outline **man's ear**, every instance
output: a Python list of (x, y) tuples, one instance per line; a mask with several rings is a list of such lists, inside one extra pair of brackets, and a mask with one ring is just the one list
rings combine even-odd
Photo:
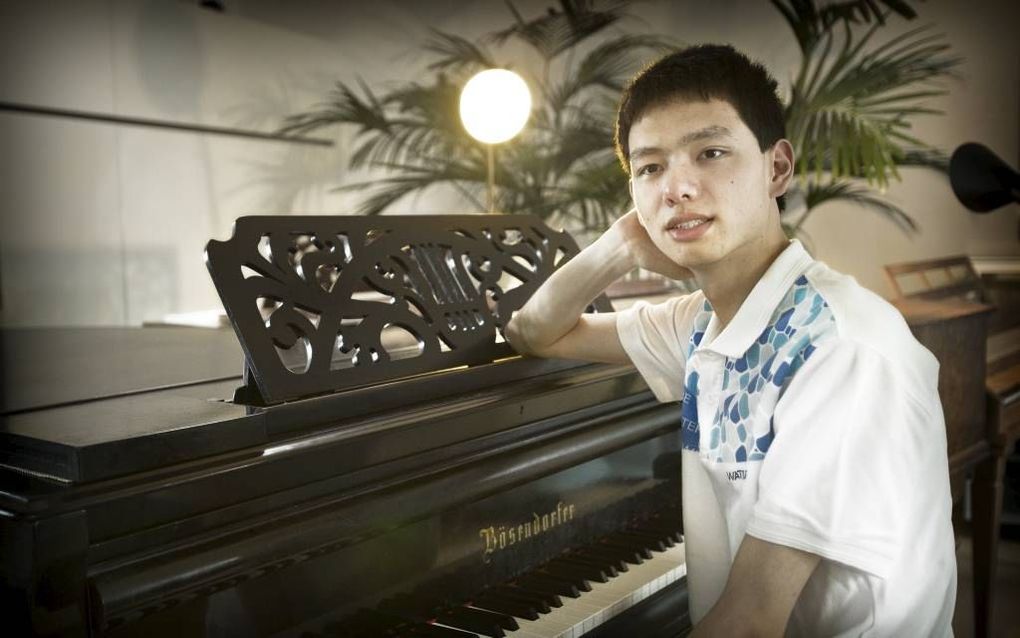
[(779, 139), (769, 151), (771, 162), (771, 176), (769, 186), (769, 198), (775, 198), (786, 193), (794, 171), (794, 151), (789, 141), (785, 139)]

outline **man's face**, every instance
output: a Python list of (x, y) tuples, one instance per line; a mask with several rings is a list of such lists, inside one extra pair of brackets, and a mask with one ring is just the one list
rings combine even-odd
[(676, 263), (694, 270), (719, 264), (721, 260), (754, 258), (768, 233), (774, 199), (778, 193), (772, 175), (772, 151), (760, 152), (754, 135), (728, 102), (719, 100), (703, 101), (676, 100), (647, 109), (633, 125), (629, 133), (632, 196), (642, 223), (655, 245)]

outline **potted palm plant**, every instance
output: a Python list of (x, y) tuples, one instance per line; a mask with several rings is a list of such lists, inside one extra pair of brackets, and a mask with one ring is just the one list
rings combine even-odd
[[(586, 236), (600, 233), (630, 204), (625, 175), (615, 159), (611, 143), (616, 101), (625, 83), (641, 66), (678, 44), (665, 36), (610, 33), (627, 15), (631, 1), (564, 0), (541, 16), (527, 20), (508, 2), (513, 24), (475, 41), (435, 30), (423, 47), (430, 58), (426, 78), (380, 94), (363, 81), (354, 85), (338, 82), (327, 102), (318, 109), (286, 118), (281, 133), (302, 134), (327, 126), (350, 126), (356, 130), (356, 146), (349, 160), (349, 167), (384, 169), (381, 177), (340, 187), (367, 192), (356, 212), (369, 215), (383, 213), (406, 196), (445, 184), (482, 212), (487, 174), (485, 149), (465, 133), (458, 116), (459, 91), (467, 78), (483, 68), (511, 67), (526, 78), (536, 96), (532, 118), (524, 132), (498, 154), (496, 205), (502, 213), (530, 212)], [(797, 234), (813, 210), (829, 201), (846, 200), (885, 215), (907, 233), (918, 229), (914, 219), (878, 192), (900, 177), (898, 167), (921, 166), (946, 171), (946, 155), (909, 134), (914, 116), (939, 113), (927, 101), (946, 92), (936, 84), (950, 75), (961, 60), (951, 55), (944, 37), (921, 27), (882, 44), (875, 43), (891, 15), (910, 20), (918, 17), (906, 0), (849, 0), (818, 7), (813, 0), (771, 0), (793, 32), (803, 60), (792, 81), (786, 112), (788, 134), (798, 152), (798, 177), (783, 218), (789, 234)], [(533, 49), (536, 66), (514, 65), (494, 53), (512, 40)]]
[[(626, 18), (628, 1), (607, 2), (597, 7), (587, 0), (561, 0), (559, 7), (528, 21), (509, 3), (514, 23), (474, 42), (456, 34), (433, 31), (424, 48), (430, 59), (427, 78), (380, 94), (362, 81), (353, 86), (339, 81), (322, 108), (288, 117), (280, 132), (300, 135), (325, 126), (344, 125), (356, 129), (356, 145), (348, 163), (351, 169), (370, 167), (384, 169), (382, 176), (340, 187), (345, 190), (367, 191), (356, 212), (369, 215), (382, 213), (406, 196), (442, 185), (455, 190), (479, 212), (486, 210), (487, 150), (466, 133), (457, 114), (460, 91), (467, 79), (480, 70), (496, 67), (511, 68), (526, 78), (535, 99), (529, 124), (513, 143), (500, 148), (496, 158), (496, 209), (505, 213), (529, 212), (573, 230), (596, 232), (607, 227), (628, 204), (627, 183), (611, 148), (616, 101), (626, 81), (646, 62), (677, 44), (663, 36), (608, 35), (610, 28)], [(512, 41), (532, 49), (534, 65), (514, 65), (496, 54)]]
[(892, 180), (900, 180), (899, 167), (918, 166), (947, 172), (948, 156), (909, 133), (914, 116), (936, 115), (942, 112), (930, 106), (930, 100), (947, 92), (940, 84), (962, 60), (952, 55), (945, 38), (926, 27), (917, 28), (877, 46), (874, 42), (891, 12), (911, 21), (918, 15), (906, 2), (895, 0), (857, 0), (835, 3), (819, 9), (812, 0), (772, 0), (794, 33), (803, 60), (793, 80), (785, 112), (787, 133), (797, 152), (797, 180), (788, 199), (799, 203), (785, 211), (785, 225), (789, 234), (797, 234), (812, 212), (826, 202), (842, 200), (863, 206), (886, 216), (905, 232), (916, 232), (918, 224), (904, 211), (880, 195)]

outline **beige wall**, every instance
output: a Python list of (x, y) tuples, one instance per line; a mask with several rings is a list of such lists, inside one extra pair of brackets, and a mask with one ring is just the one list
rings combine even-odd
[[(252, 213), (346, 213), (353, 208), (354, 196), (331, 193), (331, 186), (364, 177), (345, 173), (350, 133), (319, 133), (336, 141), (333, 148), (0, 111), (0, 192), (4, 196), (0, 229), (0, 322), (4, 325), (136, 325), (169, 313), (208, 309), (220, 305), (205, 270), (201, 249), (209, 238), (227, 238), (233, 218)], [(198, 9), (193, 2), (166, 0), (96, 0), (37, 3), (25, 0), (0, 3), (0, 102), (271, 132), (283, 115), (304, 109), (322, 99), (334, 80), (363, 77), (376, 88), (417, 77), (422, 69), (417, 46), (434, 27), (472, 36), (506, 25), (508, 13), (500, 0), (463, 0), (281, 3), (268, 0), (233, 0), (224, 15)], [(871, 211), (836, 204), (817, 210), (805, 227), (815, 254), (883, 295), (889, 293), (880, 271), (884, 263), (961, 253), (976, 255), (1020, 255), (1017, 205), (978, 217), (957, 204), (944, 177), (912, 169), (887, 194), (921, 223), (921, 234), (911, 238)], [(1020, 158), (1020, 39), (1015, 37), (1020, 8), (1008, 0), (974, 3), (931, 0), (919, 5), (923, 23), (933, 23), (967, 60), (950, 95), (937, 102), (947, 116), (917, 121), (917, 134), (950, 150), (964, 141), (981, 141), (1016, 167)], [(628, 30), (669, 33), (682, 42), (726, 41), (764, 61), (786, 86), (800, 55), (777, 12), (765, 1), (678, 2), (662, 0), (637, 5)], [(439, 191), (404, 203), (400, 212), (460, 212), (468, 207), (451, 194)], [(535, 15), (552, 1), (515, 2), (525, 14)]]
[[(344, 140), (334, 148), (0, 110), (0, 187), (4, 205), (0, 228), (0, 278), (3, 325), (136, 325), (171, 313), (219, 306), (204, 265), (203, 246), (212, 237), (228, 237), (233, 220), (241, 214), (287, 212), (297, 207), (326, 211), (336, 208), (327, 189), (343, 174)], [(0, 101), (107, 115), (271, 132), (283, 116), (319, 101), (321, 88), (337, 77), (354, 78), (348, 64), (359, 65), (357, 52), (340, 52), (331, 43), (235, 16), (214, 14), (184, 3), (159, 0), (56, 1), (51, 3), (7, 2), (0, 5)]]

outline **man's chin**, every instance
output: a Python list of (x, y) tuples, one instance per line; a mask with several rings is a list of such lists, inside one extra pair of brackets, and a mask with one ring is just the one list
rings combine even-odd
[(689, 246), (680, 254), (674, 256), (674, 262), (683, 267), (693, 272), (697, 277), (699, 272), (711, 268), (719, 262), (721, 256), (714, 254), (712, 250), (707, 250), (694, 246)]

